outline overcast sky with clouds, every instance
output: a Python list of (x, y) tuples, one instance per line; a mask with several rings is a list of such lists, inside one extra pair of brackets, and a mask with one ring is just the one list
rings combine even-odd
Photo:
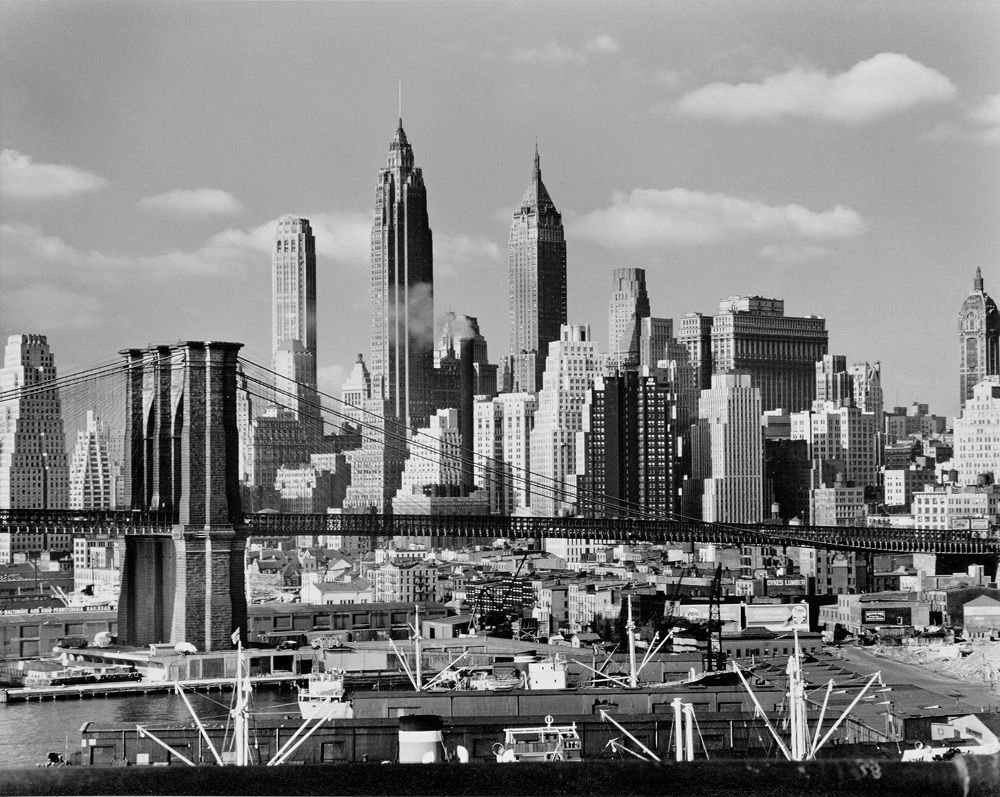
[(317, 239), (320, 386), (335, 391), (358, 352), (368, 353), (368, 238), (377, 176), (396, 126), (398, 80), (403, 80), (403, 124), (425, 178), (434, 243), (436, 309), (478, 315), (494, 361), (507, 351), (507, 240), (511, 210), (527, 186), (537, 136), (545, 183), (566, 222), (570, 322), (589, 323), (604, 346), (613, 267), (646, 267), (653, 314), (677, 318), (689, 311), (712, 313), (727, 295), (756, 294), (784, 299), (787, 314), (826, 316), (832, 353), (882, 362), (887, 405), (922, 401), (951, 416), (958, 407), (957, 314), (978, 266), (996, 298), (1000, 293), (1000, 3), (989, 2), (407, 3), (58, 3), (0, 0), (0, 333), (45, 332), (63, 373), (146, 342), (209, 338), (243, 341), (247, 356), (266, 365), (270, 357), (270, 247), (276, 217), (288, 213), (310, 217)]

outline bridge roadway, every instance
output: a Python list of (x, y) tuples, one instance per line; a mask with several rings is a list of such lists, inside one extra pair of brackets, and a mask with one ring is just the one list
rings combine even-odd
[[(871, 552), (987, 555), (1000, 556), (1000, 538), (995, 531), (911, 529), (872, 527), (781, 526), (765, 524), (719, 524), (669, 519), (542, 517), (321, 514), (264, 513), (241, 515), (235, 520), (238, 530), (253, 536), (316, 534), (371, 537), (390, 536), (445, 538), (531, 540), (556, 539), (598, 539), (619, 542), (675, 542), (788, 547), (798, 546)], [(177, 522), (172, 513), (132, 511), (0, 510), (0, 533), (29, 534), (119, 535), (168, 536)]]

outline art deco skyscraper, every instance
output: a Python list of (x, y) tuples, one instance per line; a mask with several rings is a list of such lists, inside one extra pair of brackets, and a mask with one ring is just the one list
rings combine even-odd
[(566, 245), (561, 217), (542, 182), (539, 156), (536, 148), (531, 182), (513, 216), (508, 249), (509, 277), (509, 327), (510, 357), (513, 375), (513, 392), (536, 392), (540, 389), (549, 343), (560, 339), (560, 329), (567, 319)]
[(588, 325), (563, 325), (560, 340), (549, 345), (542, 390), (538, 393), (538, 406), (534, 418), (535, 424), (530, 436), (530, 461), (532, 473), (537, 486), (530, 499), (532, 514), (549, 517), (567, 514), (573, 511), (576, 501), (575, 483), (577, 446), (576, 433), (582, 429), (583, 406), (590, 392), (593, 379), (601, 373), (603, 360)]
[(316, 391), (316, 261), (314, 237), (308, 220), (285, 215), (278, 220), (272, 260), (272, 339), (273, 369), (277, 374), (275, 403), (293, 411), (310, 433), (322, 434), (322, 424)]
[(743, 371), (712, 375), (712, 388), (701, 392), (696, 444), (700, 452), (694, 456), (699, 463), (695, 478), (703, 478), (702, 519), (707, 522), (730, 522), (757, 523), (763, 518), (763, 448), (760, 418), (762, 413), (760, 391), (752, 382), (751, 376)]
[(613, 292), (609, 307), (609, 346), (608, 355), (609, 363), (617, 367), (634, 366), (638, 364), (640, 353), (640, 332), (641, 320), (650, 316), (650, 308), (644, 269), (634, 268), (614, 269), (612, 282)]
[(371, 239), (371, 372), (373, 397), (385, 399), (396, 418), (411, 430), (427, 426), (432, 409), (434, 328), (432, 235), (428, 220), (426, 191), (421, 169), (414, 167), (414, 157), (400, 118), (398, 129), (390, 144), (387, 165), (379, 171)]
[(86, 414), (86, 428), (78, 433), (70, 468), (69, 495), (69, 509), (109, 509), (115, 506), (115, 492), (112, 470), (108, 452), (108, 436), (100, 417), (92, 410)]
[(973, 387), (988, 376), (1000, 374), (1000, 313), (995, 302), (984, 290), (981, 269), (977, 268), (973, 290), (963, 303), (959, 316), (959, 336), (961, 349), (960, 372), (960, 399), (962, 409), (973, 394)]
[(46, 390), (46, 385), (56, 380), (56, 369), (46, 336), (35, 334), (15, 334), (8, 338), (4, 355), (4, 363), (0, 373), (0, 393), (6, 397), (0, 404), (0, 509), (66, 509), (69, 497), (69, 473), (59, 393), (55, 387)]

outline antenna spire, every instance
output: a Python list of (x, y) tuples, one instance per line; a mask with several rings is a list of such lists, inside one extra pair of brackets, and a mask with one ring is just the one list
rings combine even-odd
[(402, 84), (400, 79), (398, 82), (398, 108), (399, 126), (402, 127)]

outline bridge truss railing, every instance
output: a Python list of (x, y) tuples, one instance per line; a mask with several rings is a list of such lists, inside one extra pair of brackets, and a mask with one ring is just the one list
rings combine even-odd
[[(1000, 554), (1000, 540), (995, 531), (919, 529), (869, 527), (780, 526), (765, 524), (718, 524), (668, 519), (541, 517), (332, 514), (284, 514), (264, 513), (244, 515), (236, 519), (240, 531), (253, 536), (274, 536), (316, 534), (361, 537), (403, 536), (429, 538), (504, 539), (514, 541), (547, 539), (595, 539), (615, 542), (650, 543), (676, 542), (727, 545), (798, 546), (861, 551), (954, 554)], [(130, 535), (164, 535), (172, 532), (176, 519), (170, 512), (41, 510), (0, 510), (0, 532)]]

